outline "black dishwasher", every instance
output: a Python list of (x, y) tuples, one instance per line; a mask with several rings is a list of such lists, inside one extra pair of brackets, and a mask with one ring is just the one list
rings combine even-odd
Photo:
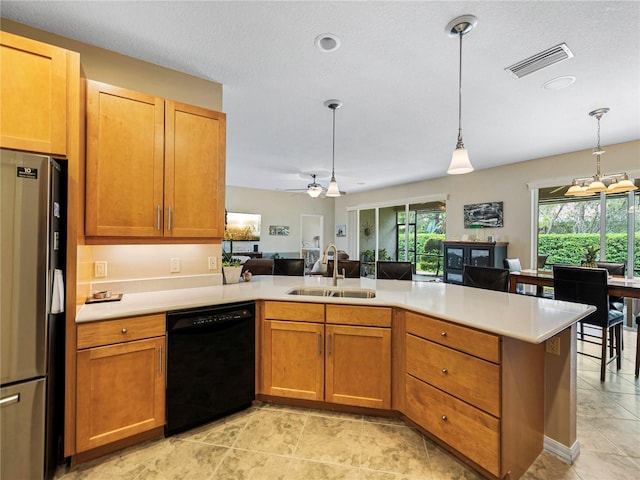
[(169, 436), (250, 406), (255, 397), (255, 302), (237, 303), (167, 312), (167, 367), (165, 436)]

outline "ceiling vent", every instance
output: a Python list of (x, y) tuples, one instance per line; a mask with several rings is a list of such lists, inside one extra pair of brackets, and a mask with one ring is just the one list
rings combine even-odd
[(565, 43), (562, 43), (532, 56), (504, 69), (516, 78), (521, 78), (551, 65), (555, 64), (573, 57), (573, 54)]

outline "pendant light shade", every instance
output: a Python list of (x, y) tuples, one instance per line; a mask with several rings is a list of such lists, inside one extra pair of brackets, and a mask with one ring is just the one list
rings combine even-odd
[(451, 20), (444, 31), (450, 36), (459, 38), (459, 110), (459, 125), (457, 143), (452, 155), (451, 162), (447, 171), (448, 174), (464, 174), (472, 172), (474, 169), (470, 161), (468, 153), (464, 146), (463, 142), (461, 121), (462, 115), (462, 37), (473, 29), (477, 23), (476, 17), (472, 15), (464, 15)]
[(342, 102), (338, 100), (332, 99), (324, 102), (324, 105), (331, 109), (333, 112), (333, 124), (332, 143), (332, 170), (331, 179), (325, 194), (326, 197), (338, 197), (341, 195), (335, 176), (335, 114), (335, 110), (342, 107)]
[(463, 147), (457, 148), (453, 151), (451, 162), (447, 171), (448, 174), (464, 174), (472, 172), (474, 169), (470, 162), (467, 150)]
[(600, 144), (600, 120), (610, 109), (605, 107), (590, 111), (589, 115), (597, 119), (598, 124), (597, 135), (597, 145), (593, 150), (592, 154), (596, 156), (596, 174), (590, 177), (574, 178), (570, 187), (564, 195), (567, 196), (587, 196), (602, 192), (607, 194), (616, 193), (622, 193), (639, 189), (630, 179), (626, 173), (601, 174), (601, 155), (605, 153)]

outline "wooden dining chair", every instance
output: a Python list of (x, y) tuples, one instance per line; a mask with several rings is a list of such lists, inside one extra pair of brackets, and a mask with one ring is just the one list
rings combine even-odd
[(411, 262), (380, 261), (376, 262), (376, 279), (389, 279), (406, 280), (410, 281), (413, 280), (413, 267)]
[(463, 270), (463, 285), (473, 287), (487, 289), (491, 290), (508, 292), (509, 284), (509, 269), (505, 268), (498, 268), (468, 265), (464, 265)]
[[(594, 344), (600, 345), (601, 353), (599, 357), (588, 353), (584, 350), (577, 353), (601, 359), (601, 381), (605, 381), (606, 365), (615, 359), (617, 369), (621, 369), (621, 341), (623, 316), (622, 312), (610, 308), (609, 303), (607, 279), (608, 274), (607, 269), (575, 267), (554, 266), (553, 271), (555, 299), (591, 305), (596, 306), (596, 311), (579, 321), (582, 326), (587, 325), (601, 329), (600, 342), (589, 340), (587, 338), (599, 338), (592, 335), (583, 334), (581, 341)], [(608, 350), (608, 335), (611, 339)], [(609, 349), (609, 359), (606, 358)]]

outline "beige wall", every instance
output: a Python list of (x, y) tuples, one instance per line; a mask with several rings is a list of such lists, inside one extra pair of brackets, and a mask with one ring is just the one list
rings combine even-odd
[(2, 19), (1, 26), (2, 30), (80, 53), (82, 69), (86, 78), (103, 82), (157, 96), (218, 111), (223, 111), (223, 93), (221, 84), (210, 81), (156, 65), (57, 35), (4, 19)]
[[(303, 192), (297, 193), (283, 192), (227, 186), (226, 191), (226, 206), (228, 211), (242, 213), (257, 213), (262, 215), (261, 222), (261, 242), (249, 242), (247, 246), (258, 243), (260, 251), (267, 252), (299, 252), (301, 247), (301, 215), (322, 215), (324, 219), (324, 226), (323, 241), (325, 245), (334, 240), (334, 201), (329, 198), (319, 198), (313, 199)], [(289, 236), (268, 236), (269, 225), (286, 225), (291, 228)], [(239, 246), (247, 242), (243, 242)]]
[[(403, 204), (409, 199), (436, 196), (447, 199), (447, 210), (446, 235), (449, 240), (463, 235), (475, 236), (477, 231), (463, 228), (463, 208), (464, 204), (499, 201), (504, 201), (504, 228), (483, 229), (480, 235), (496, 235), (500, 241), (509, 242), (508, 255), (520, 258), (528, 268), (531, 255), (531, 193), (527, 184), (537, 186), (568, 185), (573, 177), (589, 176), (595, 174), (595, 161), (589, 149), (547, 157), (473, 172), (466, 175), (457, 175), (354, 194), (336, 198), (335, 222), (347, 224), (347, 209), (362, 206)], [(640, 178), (640, 140), (621, 144), (605, 146), (606, 153), (602, 158), (602, 171), (608, 173), (626, 172)], [(338, 239), (340, 249), (346, 246), (347, 239)]]

